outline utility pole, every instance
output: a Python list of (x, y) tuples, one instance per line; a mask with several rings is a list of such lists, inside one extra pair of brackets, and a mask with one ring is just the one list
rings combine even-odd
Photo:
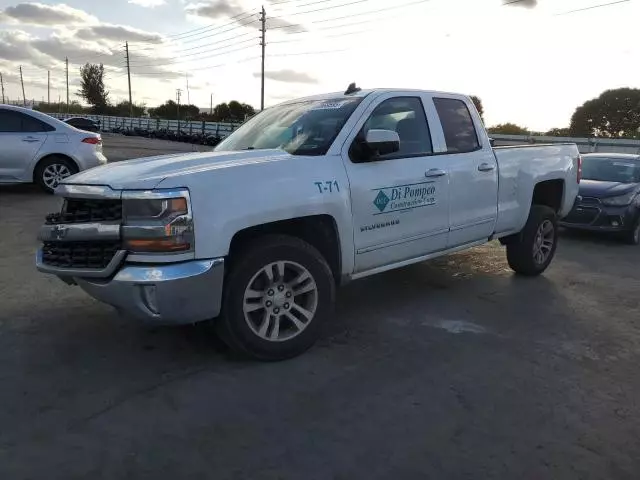
[(126, 58), (127, 73), (128, 81), (129, 99), (130, 109), (130, 117), (133, 117), (133, 112), (132, 95), (131, 86), (130, 65), (130, 61), (128, 45), (128, 40), (125, 44)]
[(47, 104), (50, 104), (50, 71), (48, 70), (47, 72), (48, 76), (47, 85), (47, 93), (48, 91), (47, 98)]
[(4, 85), (3, 80), (2, 73), (0, 73), (0, 83), (2, 94), (2, 102), (4, 105), (5, 101), (5, 96)]
[(19, 69), (20, 73), (20, 77), (22, 89), (23, 99), (23, 106), (27, 107), (26, 106), (26, 100), (24, 88), (23, 75), (22, 70), (22, 66), (20, 65)]
[(189, 84), (189, 80), (188, 73), (186, 73), (186, 81), (187, 99), (187, 104), (190, 105), (190, 97)]
[(261, 110), (265, 109), (264, 108), (264, 98), (265, 70), (265, 54), (266, 40), (265, 42), (266, 34), (266, 13), (263, 5), (262, 7), (260, 19), (261, 25), (261, 40), (260, 44), (262, 48), (261, 67)]
[(66, 79), (66, 101), (67, 113), (69, 113), (69, 107), (70, 109), (69, 100), (69, 66), (68, 57), (65, 58)]
[(211, 92), (210, 99), (210, 115), (214, 114), (213, 113), (213, 95)]
[(177, 109), (178, 129), (178, 133), (180, 133), (180, 102), (181, 94), (182, 90), (178, 88), (179, 89), (176, 89)]

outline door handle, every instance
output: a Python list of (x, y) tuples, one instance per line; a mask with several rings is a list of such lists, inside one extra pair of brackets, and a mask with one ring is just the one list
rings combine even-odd
[(495, 168), (495, 166), (491, 164), (487, 163), (483, 163), (478, 166), (478, 171), (484, 172), (493, 171)]
[(436, 177), (440, 177), (446, 175), (446, 173), (444, 170), (435, 168), (429, 170), (425, 172), (425, 177), (430, 178)]
[(25, 137), (27, 138), (23, 138), (22, 141), (25, 142), (31, 143), (40, 141), (39, 139), (32, 137)]

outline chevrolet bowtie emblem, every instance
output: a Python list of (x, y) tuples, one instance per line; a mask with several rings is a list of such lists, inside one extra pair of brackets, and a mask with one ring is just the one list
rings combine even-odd
[(68, 227), (61, 225), (57, 225), (53, 227), (53, 228), (50, 235), (52, 240), (60, 240), (65, 237), (68, 231)]

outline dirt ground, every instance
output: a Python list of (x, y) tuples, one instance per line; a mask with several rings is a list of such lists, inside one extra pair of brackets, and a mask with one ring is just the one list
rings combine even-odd
[[(516, 278), (506, 266), (503, 249), (497, 243), (352, 283), (339, 292), (337, 310), (318, 345), (302, 357), (286, 362), (263, 364), (233, 360), (219, 350), (206, 325), (152, 329), (119, 317), (113, 310), (51, 276), (39, 274), (33, 265), (37, 230), (47, 212), (57, 210), (60, 200), (25, 186), (0, 188), (0, 216), (5, 233), (0, 240), (0, 479), (8, 479), (340, 479), (636, 479), (640, 477), (640, 249), (595, 236), (563, 234), (555, 260), (545, 275), (535, 279)], [(133, 157), (165, 149), (143, 139), (105, 139), (107, 156)]]

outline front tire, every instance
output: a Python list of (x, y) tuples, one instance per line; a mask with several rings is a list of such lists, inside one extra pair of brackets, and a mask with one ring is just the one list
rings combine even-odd
[(635, 245), (640, 245), (640, 216), (631, 230), (626, 233), (626, 237), (625, 239), (628, 244)]
[(47, 193), (53, 193), (55, 189), (62, 180), (78, 172), (77, 166), (71, 161), (63, 157), (57, 156), (52, 156), (38, 163), (34, 173), (34, 181)]
[(527, 222), (517, 241), (512, 242), (507, 245), (507, 258), (509, 265), (516, 273), (527, 276), (537, 276), (545, 271), (554, 257), (557, 245), (558, 233), (557, 218), (556, 214), (551, 208), (540, 205), (532, 205)]
[(332, 312), (335, 300), (335, 283), (331, 270), (323, 256), (312, 246), (297, 238), (281, 235), (270, 235), (259, 239), (244, 247), (238, 259), (231, 259), (231, 270), (226, 278), (222, 315), (216, 321), (216, 327), (221, 338), (235, 352), (255, 359), (269, 361), (282, 360), (299, 355), (311, 347), (320, 336), (322, 324)]

